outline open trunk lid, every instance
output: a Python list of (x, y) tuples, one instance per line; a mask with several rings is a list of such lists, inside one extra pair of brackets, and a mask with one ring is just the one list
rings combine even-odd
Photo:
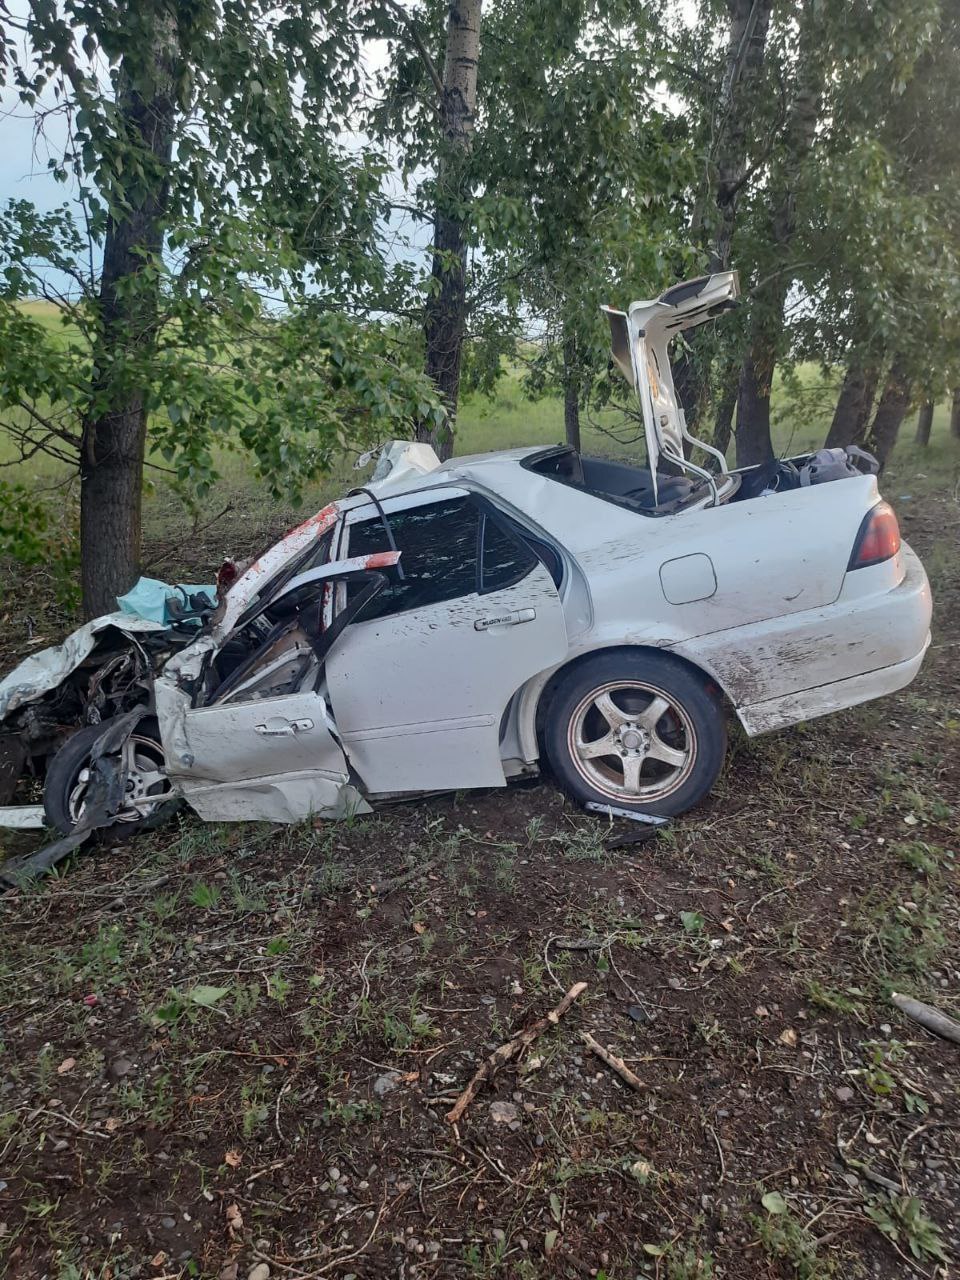
[[(712, 319), (734, 306), (739, 295), (739, 279), (734, 270), (696, 278), (673, 286), (656, 299), (633, 302), (626, 313), (604, 306), (610, 325), (614, 360), (639, 398), (642, 410), (649, 466), (656, 496), (660, 458), (665, 458), (688, 471), (704, 475), (702, 470), (692, 466), (684, 456), (683, 440), (691, 440), (675, 388), (668, 351), (670, 341), (679, 333)], [(718, 459), (722, 473), (726, 471), (725, 461), (720, 453), (699, 441), (693, 442)]]

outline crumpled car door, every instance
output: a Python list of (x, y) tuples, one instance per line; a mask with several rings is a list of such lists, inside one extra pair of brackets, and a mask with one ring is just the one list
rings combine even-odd
[[(286, 584), (282, 597), (264, 603), (263, 610), (307, 599), (314, 624), (304, 620), (303, 633), (311, 646), (298, 689), (275, 696), (264, 696), (260, 673), (297, 670), (289, 654), (284, 667), (274, 636), (214, 693), (210, 704), (189, 708), (173, 721), (160, 719), (168, 772), (189, 804), (206, 820), (253, 820), (295, 822), (312, 816), (337, 817), (370, 809), (353, 783), (339, 735), (327, 705), (323, 679), (325, 658), (339, 640), (352, 615), (373, 598), (386, 581), (380, 570), (396, 563), (398, 555), (388, 555), (331, 563), (303, 574)], [(323, 595), (335, 582), (360, 582), (363, 588), (349, 610), (324, 626)]]
[[(562, 603), (553, 576), (535, 554), (529, 554), (515, 581), (498, 580), (498, 585), (470, 580), (450, 598), (354, 621), (327, 663), (327, 681), (334, 715), (350, 761), (370, 794), (498, 786), (506, 784), (500, 751), (500, 722), (513, 694), (535, 675), (566, 657), (568, 643)], [(390, 516), (408, 584), (416, 580), (412, 545), (405, 548), (404, 517), (412, 514), (409, 498), (383, 503)], [(452, 542), (444, 525), (434, 559), (421, 543), (421, 586), (449, 574)], [(420, 500), (417, 512), (454, 505), (468, 496), (451, 489)], [(347, 526), (349, 538), (355, 523), (374, 525), (369, 510), (351, 512)], [(494, 513), (480, 516), (481, 528), (496, 529)], [(468, 528), (462, 546), (478, 543)]]

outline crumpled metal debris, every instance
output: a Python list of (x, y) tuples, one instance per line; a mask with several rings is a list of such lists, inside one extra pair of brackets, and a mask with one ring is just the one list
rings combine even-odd
[[(122, 765), (121, 748), (138, 723), (149, 710), (141, 705), (112, 721), (93, 747), (89, 766), (90, 776), (81, 820), (71, 833), (30, 854), (9, 860), (0, 867), (0, 891), (14, 889), (44, 874), (87, 841), (96, 830), (112, 826), (125, 798), (126, 773)], [(164, 822), (180, 805), (179, 798), (158, 807), (137, 830), (141, 830)]]

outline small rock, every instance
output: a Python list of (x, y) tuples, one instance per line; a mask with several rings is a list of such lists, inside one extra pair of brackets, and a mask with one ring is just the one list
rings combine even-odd
[(855, 1091), (849, 1087), (846, 1086), (835, 1089), (835, 1096), (842, 1102), (849, 1102), (855, 1095)]
[(632, 1004), (627, 1007), (626, 1011), (629, 1018), (633, 1021), (640, 1024), (646, 1024), (651, 1020), (650, 1016), (644, 1008), (638, 1004)]
[(176, 1226), (176, 1222), (174, 1218), (167, 1216), (160, 1219), (160, 1225), (167, 1230), (173, 1230)]
[(489, 1113), (491, 1119), (494, 1124), (510, 1124), (516, 1121), (518, 1117), (518, 1109), (516, 1105), (510, 1102), (495, 1101), (490, 1104)]
[(382, 1097), (396, 1089), (399, 1085), (401, 1078), (400, 1073), (395, 1071), (390, 1071), (378, 1077), (373, 1086), (373, 1090), (377, 1097)]
[(127, 1058), (123, 1056), (119, 1056), (110, 1063), (108, 1069), (108, 1073), (113, 1080), (118, 1081), (131, 1073), (134, 1069), (134, 1064)]
[(226, 1264), (219, 1273), (219, 1280), (237, 1280), (238, 1272), (238, 1265), (235, 1260)]
[(333, 1183), (338, 1183), (341, 1178), (341, 1171), (335, 1165), (328, 1168), (328, 1176)]
[(247, 1280), (269, 1280), (270, 1274), (270, 1268), (265, 1262), (259, 1262), (252, 1267), (248, 1273)]

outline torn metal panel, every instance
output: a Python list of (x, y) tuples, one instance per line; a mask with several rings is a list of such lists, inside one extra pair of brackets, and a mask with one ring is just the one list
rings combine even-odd
[(281, 540), (258, 557), (229, 588), (217, 612), (212, 632), (214, 639), (219, 643), (226, 639), (250, 604), (268, 587), (271, 580), (295, 557), (321, 538), (336, 523), (341, 505), (335, 502), (329, 504), (284, 536)]
[(112, 628), (123, 638), (143, 651), (138, 639), (146, 634), (162, 632), (168, 629), (165, 624), (120, 612), (116, 612), (93, 619), (76, 630), (59, 645), (52, 646), (28, 657), (0, 682), (0, 721), (6, 718), (15, 710), (55, 689), (90, 656), (101, 635)]
[(612, 817), (618, 817), (653, 826), (662, 826), (670, 820), (664, 817), (596, 802), (588, 801), (584, 806), (586, 810)]
[(208, 821), (271, 821), (281, 823), (296, 823), (312, 818), (338, 819), (371, 812), (371, 807), (359, 791), (342, 776), (324, 777), (315, 771), (301, 776), (285, 774), (240, 782), (207, 785), (188, 783), (181, 785), (184, 798), (201, 818)]
[(0, 827), (23, 830), (43, 828), (45, 819), (43, 805), (24, 805), (22, 806), (7, 806), (0, 809)]

